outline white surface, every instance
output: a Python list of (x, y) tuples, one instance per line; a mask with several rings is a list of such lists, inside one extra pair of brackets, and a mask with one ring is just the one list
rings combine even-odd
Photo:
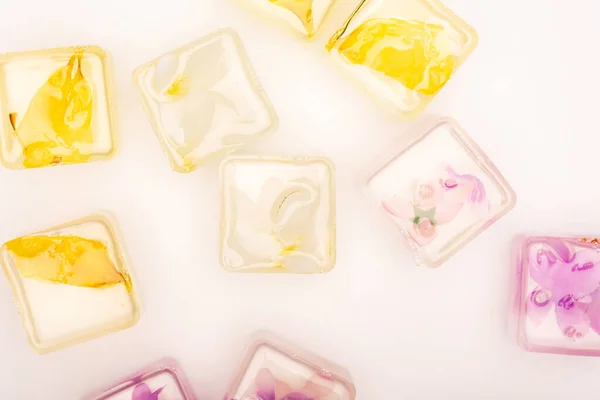
[[(521, 351), (506, 331), (509, 281), (509, 244), (515, 233), (523, 231), (600, 233), (600, 208), (598, 204), (598, 56), (597, 48), (599, 4), (590, 0), (479, 0), (447, 0), (447, 4), (480, 32), (480, 46), (423, 115), (447, 114), (455, 117), (483, 148), (513, 186), (518, 196), (517, 207), (439, 269), (416, 268), (396, 231), (353, 184), (362, 164), (383, 151), (413, 124), (396, 121), (378, 109), (363, 91), (330, 60), (320, 46), (356, 1), (344, 1), (334, 11), (318, 42), (300, 43), (293, 34), (230, 0), (107, 1), (1, 1), (0, 52), (94, 42), (112, 52), (116, 73), (120, 152), (109, 162), (25, 171), (0, 170), (0, 242), (105, 207), (119, 218), (141, 294), (143, 316), (135, 328), (41, 357), (29, 349), (6, 283), (0, 279), (0, 394), (10, 400), (69, 400), (105, 386), (167, 354), (179, 359), (200, 400), (220, 399), (249, 334), (260, 328), (270, 329), (351, 369), (360, 400), (482, 400), (559, 400), (592, 398), (600, 392), (600, 359), (532, 354)], [(322, 154), (330, 156), (337, 165), (338, 262), (331, 274), (309, 276), (231, 274), (218, 267), (218, 197), (217, 164), (212, 164), (187, 175), (173, 173), (131, 86), (131, 70), (144, 62), (221, 26), (233, 26), (241, 33), (260, 79), (281, 117), (281, 130), (255, 147), (259, 151), (278, 154)]]

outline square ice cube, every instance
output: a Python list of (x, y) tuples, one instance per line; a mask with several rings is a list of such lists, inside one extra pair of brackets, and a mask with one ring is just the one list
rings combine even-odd
[(453, 120), (445, 117), (419, 135), (404, 139), (397, 149), (369, 174), (367, 180), (368, 194), (401, 231), (416, 254), (417, 263), (422, 262), (430, 266), (438, 266), (499, 218), (513, 208), (516, 198), (510, 186), (483, 152)]
[(214, 158), (218, 158), (270, 133), (277, 129), (278, 118), (251, 65), (247, 54), (237, 33), (231, 29), (222, 29), (164, 55), (137, 68), (133, 74), (134, 83), (140, 94), (143, 105), (161, 144), (171, 163), (173, 169), (178, 172), (188, 172)]
[(12, 288), (30, 344), (40, 353), (52, 351), (133, 326), (139, 320), (139, 308), (134, 294), (132, 280), (116, 235), (116, 229), (106, 216), (97, 215), (84, 218), (6, 242), (0, 249), (0, 262)]
[(478, 39), (476, 32), (437, 0), (363, 0), (346, 22), (333, 36), (326, 47), (335, 61), (367, 88), (381, 104), (403, 118), (410, 119), (415, 118), (430, 102), (462, 64), (477, 45)]
[(284, 21), (302, 36), (308, 38), (313, 38), (319, 29), (335, 0), (239, 0), (245, 3), (252, 4), (259, 10), (274, 17)]
[(86, 46), (11, 53), (0, 55), (0, 160), (5, 167), (13, 169), (32, 168), (107, 159), (113, 156), (116, 150), (115, 125), (111, 102), (112, 92), (112, 77), (110, 72), (108, 55), (103, 49), (93, 46)]
[(335, 265), (335, 190), (332, 164), (325, 158), (281, 158), (244, 156), (234, 157), (224, 161), (221, 167), (222, 200), (221, 223), (221, 263), (226, 270), (241, 272), (280, 272), (307, 273), (328, 272)]
[(132, 375), (124, 379), (120, 382), (99, 394), (94, 394), (86, 397), (85, 400), (197, 400), (188, 381), (181, 371), (181, 368), (175, 360), (167, 358), (159, 361)]
[(512, 318), (515, 323), (517, 339), (522, 348), (528, 351), (563, 354), (600, 356), (600, 240), (588, 237), (560, 236), (521, 236), (514, 243), (514, 253), (515, 271)]
[(356, 395), (354, 386), (349, 374), (346, 370), (310, 353), (286, 343), (270, 334), (263, 333), (257, 335), (241, 364), (225, 396), (225, 400), (246, 400), (269, 399), (294, 400), (354, 400)]

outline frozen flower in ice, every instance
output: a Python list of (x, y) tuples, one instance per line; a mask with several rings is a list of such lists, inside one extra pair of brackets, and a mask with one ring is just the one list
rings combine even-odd
[(416, 185), (411, 199), (395, 196), (382, 202), (383, 208), (395, 217), (410, 221), (412, 225), (409, 230), (410, 237), (420, 245), (426, 245), (435, 239), (438, 226), (452, 221), (461, 211), (468, 204), (470, 211), (483, 216), (489, 212), (489, 206), (484, 185), (478, 178), (472, 175), (456, 173), (451, 167), (446, 167), (442, 177), (436, 180)]
[(262, 187), (256, 200), (249, 198), (247, 194), (239, 190), (234, 192), (236, 205), (229, 223), (234, 225), (231, 230), (235, 233), (228, 239), (228, 258), (231, 264), (241, 266), (250, 264), (259, 268), (284, 268), (294, 272), (309, 273), (315, 271), (320, 263), (317, 248), (317, 237), (315, 223), (315, 215), (320, 203), (320, 189), (306, 180), (285, 181), (273, 178), (267, 181)]
[(530, 277), (539, 285), (529, 294), (526, 305), (527, 316), (535, 323), (540, 324), (545, 320), (550, 312), (554, 309), (557, 323), (562, 333), (571, 340), (576, 340), (585, 336), (591, 329), (600, 335), (600, 256), (600, 250), (593, 248), (586, 248), (577, 250), (560, 239), (547, 239), (540, 245), (533, 245), (529, 246), (528, 259)]

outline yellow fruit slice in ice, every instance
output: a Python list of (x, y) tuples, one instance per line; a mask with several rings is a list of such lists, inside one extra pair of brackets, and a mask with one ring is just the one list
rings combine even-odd
[(91, 86), (83, 75), (81, 65), (82, 55), (79, 51), (71, 57), (66, 65), (56, 70), (34, 95), (22, 120), (18, 121), (19, 116), (14, 113), (10, 113), (10, 120), (15, 130), (14, 134), (23, 147), (23, 165), (27, 168), (34, 168), (64, 162), (83, 162), (88, 160), (92, 154), (93, 134), (91, 127), (92, 111), (93, 107)]
[(449, 49), (441, 48), (442, 44), (447, 44), (448, 40), (444, 36), (444, 28), (440, 25), (416, 21), (410, 21), (394, 18), (379, 18), (366, 21), (351, 33), (339, 46), (339, 53), (351, 63), (365, 66), (380, 72), (398, 81), (409, 89), (425, 95), (432, 95), (439, 91), (449, 79), (454, 71), (455, 61), (454, 56), (449, 53)]
[(276, 5), (287, 9), (296, 15), (301, 22), (309, 37), (314, 35), (315, 31), (314, 27), (313, 10), (313, 0), (268, 0), (272, 3)]
[(31, 236), (15, 239), (5, 244), (7, 250), (11, 252), (15, 260), (16, 267), (24, 277), (54, 282), (76, 286), (96, 288), (121, 283), (129, 287), (129, 278), (118, 271), (108, 253), (107, 246), (102, 242), (74, 236)]

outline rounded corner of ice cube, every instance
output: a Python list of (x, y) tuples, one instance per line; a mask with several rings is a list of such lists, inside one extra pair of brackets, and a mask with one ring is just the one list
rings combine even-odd
[(235, 44), (242, 47), (244, 46), (241, 36), (236, 29), (230, 26), (225, 26), (215, 30), (207, 36), (222, 37), (229, 37), (234, 40)]
[(79, 47), (76, 46), (72, 48), (74, 52), (75, 51), (80, 48), (82, 49), (84, 53), (90, 54), (96, 56), (101, 59), (103, 64), (109, 62), (111, 57), (110, 53), (103, 47), (96, 45), (86, 45)]

